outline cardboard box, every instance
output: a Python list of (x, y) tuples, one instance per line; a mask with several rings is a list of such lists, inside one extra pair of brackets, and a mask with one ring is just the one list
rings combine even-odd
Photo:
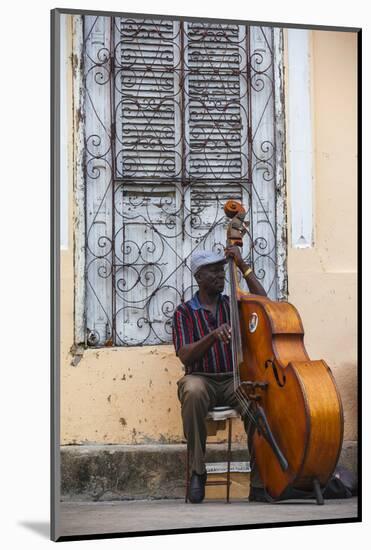
[[(237, 499), (247, 499), (248, 497), (250, 486), (250, 466), (248, 462), (232, 462), (231, 464), (230, 483), (230, 500)], [(207, 463), (206, 467), (208, 474), (207, 482), (219, 481), (227, 482), (227, 462), (221, 463)], [(206, 485), (205, 492), (205, 499), (226, 500), (227, 484), (224, 485)]]

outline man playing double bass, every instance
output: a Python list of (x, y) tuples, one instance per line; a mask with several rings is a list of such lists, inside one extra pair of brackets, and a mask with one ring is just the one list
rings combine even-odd
[[(253, 271), (243, 260), (238, 246), (226, 247), (225, 256), (209, 251), (196, 251), (191, 258), (191, 271), (197, 282), (199, 289), (192, 299), (179, 305), (175, 311), (173, 321), (173, 340), (176, 353), (185, 367), (185, 374), (178, 382), (178, 396), (181, 403), (181, 410), (184, 432), (191, 457), (191, 466), (192, 472), (189, 491), (189, 500), (193, 503), (200, 503), (204, 500), (206, 479), (205, 458), (206, 438), (207, 434), (206, 417), (209, 410), (216, 406), (227, 405), (242, 412), (234, 391), (229, 298), (223, 293), (225, 282), (225, 270), (226, 257), (232, 257), (247, 283), (251, 293), (266, 297), (266, 292), (255, 276)], [(265, 501), (265, 493), (256, 468), (252, 450), (250, 447), (251, 481), (249, 500)], [(244, 424), (247, 435), (251, 427), (245, 415)]]

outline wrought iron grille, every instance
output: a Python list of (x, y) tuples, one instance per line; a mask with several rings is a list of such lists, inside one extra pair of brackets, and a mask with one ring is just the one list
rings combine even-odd
[(189, 267), (190, 254), (197, 248), (222, 249), (225, 241), (226, 222), (223, 212), (224, 201), (234, 198), (242, 201), (247, 209), (251, 230), (244, 247), (244, 253), (271, 297), (276, 298), (275, 125), (273, 29), (241, 25), (163, 20), (84, 16), (85, 155), (86, 177), (86, 321), (87, 343), (92, 346), (153, 344), (171, 341), (171, 317), (178, 303), (191, 297), (195, 290)]

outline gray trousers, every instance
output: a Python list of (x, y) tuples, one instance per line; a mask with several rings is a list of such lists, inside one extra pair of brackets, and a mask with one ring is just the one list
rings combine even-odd
[[(234, 385), (233, 376), (229, 375), (199, 374), (187, 374), (178, 381), (178, 397), (181, 403), (181, 410), (184, 434), (187, 440), (187, 445), (191, 455), (191, 469), (199, 474), (205, 473), (205, 456), (207, 432), (206, 421), (206, 417), (209, 410), (216, 406), (229, 406), (235, 408), (241, 413), (241, 408), (234, 392)], [(249, 448), (251, 470), (250, 481), (252, 486), (257, 487), (263, 487), (255, 463), (253, 449)], [(246, 416), (244, 419), (244, 425), (249, 441), (251, 434), (252, 427)]]

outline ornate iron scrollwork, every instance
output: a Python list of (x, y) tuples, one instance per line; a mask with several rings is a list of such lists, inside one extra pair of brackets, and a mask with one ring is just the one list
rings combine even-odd
[(275, 173), (273, 35), (272, 29), (232, 24), (85, 16), (84, 64), (85, 103), (86, 243), (87, 325), (92, 328), (88, 343), (93, 346), (154, 344), (171, 341), (171, 320), (175, 307), (181, 300), (189, 299), (195, 289), (189, 269), (189, 256), (197, 247), (223, 249), (225, 226), (223, 207), (226, 199), (234, 198), (244, 203), (250, 220), (251, 238), (245, 245), (246, 257), (271, 296), (275, 297), (275, 222), (274, 199), (268, 205), (264, 184), (274, 198)]

